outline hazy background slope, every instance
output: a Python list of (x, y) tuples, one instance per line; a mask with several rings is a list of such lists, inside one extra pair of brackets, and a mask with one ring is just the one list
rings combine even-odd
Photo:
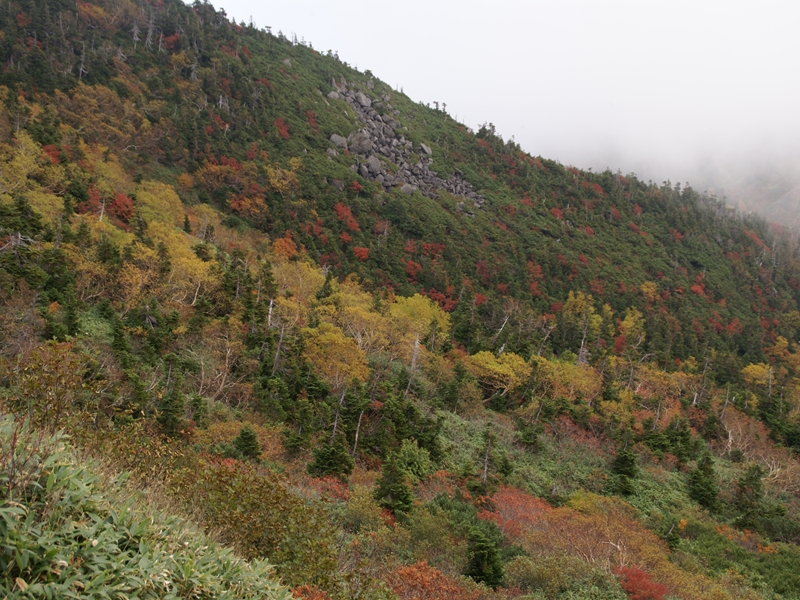
[(523, 150), (583, 168), (637, 173), (643, 180), (689, 182), (696, 190), (712, 190), (742, 210), (756, 210), (772, 221), (797, 224), (797, 193), (790, 193), (800, 182), (798, 170), (800, 123), (794, 112), (800, 98), (800, 85), (788, 74), (797, 72), (800, 49), (794, 28), (800, 16), (797, 5), (775, 1), (752, 6), (715, 0), (657, 5), (633, 2), (572, 0), (558, 3), (507, 0), (491, 3), (440, 1), (434, 5), (418, 0), (404, 3), (402, 11), (391, 5), (369, 7), (351, 0), (333, 4), (318, 0), (253, 5), (243, 0), (227, 0), (220, 5), (239, 21), (251, 21), (324, 50), (331, 48), (352, 65), (378, 73), (385, 82), (426, 103), (446, 103), (449, 113), (473, 128), (491, 120), (505, 139), (513, 137)]

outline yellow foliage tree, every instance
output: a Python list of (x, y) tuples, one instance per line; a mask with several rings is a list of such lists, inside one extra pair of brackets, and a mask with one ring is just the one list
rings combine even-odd
[(389, 307), (389, 313), (398, 330), (419, 341), (426, 337), (430, 334), (431, 338), (429, 342), (431, 349), (435, 350), (441, 340), (447, 339), (450, 329), (450, 316), (440, 308), (438, 304), (426, 297), (419, 294), (409, 297), (400, 297)]
[(136, 188), (137, 202), (136, 210), (148, 223), (159, 222), (174, 226), (182, 226), (185, 212), (179, 197), (171, 186), (162, 183), (151, 181), (144, 181)]
[(587, 344), (591, 338), (596, 338), (600, 332), (603, 320), (601, 316), (596, 314), (592, 296), (579, 291), (577, 293), (570, 291), (567, 300), (561, 310), (561, 317), (567, 326), (576, 329), (581, 339), (577, 362), (581, 364), (587, 364), (589, 358)]
[(587, 364), (576, 364), (559, 360), (549, 360), (539, 357), (538, 364), (538, 378), (546, 380), (546, 388), (551, 398), (565, 398), (571, 401), (581, 399), (591, 404), (602, 392), (602, 378), (597, 370)]
[(530, 376), (533, 368), (519, 355), (509, 352), (497, 357), (492, 353), (487, 351), (482, 351), (467, 357), (462, 361), (465, 367), (478, 381), (489, 397), (495, 395), (504, 396), (521, 386)]
[(0, 194), (8, 194), (12, 192), (30, 188), (32, 184), (29, 178), (39, 167), (43, 160), (41, 147), (24, 131), (20, 131), (15, 136), (13, 146), (3, 145), (0, 149)]
[(164, 243), (170, 253), (171, 271), (163, 283), (172, 300), (182, 304), (194, 304), (201, 291), (210, 287), (214, 280), (211, 263), (203, 261), (193, 252), (191, 238), (183, 232), (170, 225), (157, 221), (151, 223), (147, 232), (154, 241)]

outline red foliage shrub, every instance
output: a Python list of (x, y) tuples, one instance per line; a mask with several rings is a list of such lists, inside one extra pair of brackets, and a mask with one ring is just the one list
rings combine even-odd
[(215, 114), (211, 116), (212, 121), (213, 121), (219, 128), (224, 130), (228, 128), (228, 124), (218, 115)]
[(585, 181), (580, 184), (584, 189), (590, 192), (599, 197), (604, 197), (605, 193), (602, 188), (599, 184)]
[(738, 334), (743, 330), (743, 326), (738, 318), (734, 318), (726, 327), (728, 335), (732, 336)]
[(351, 496), (346, 484), (336, 477), (329, 476), (318, 478), (309, 478), (305, 480), (304, 490), (311, 498), (319, 498), (319, 497), (332, 499), (338, 501), (347, 501)]
[(164, 38), (163, 41), (165, 45), (168, 50), (175, 50), (179, 42), (181, 37), (180, 33), (176, 33), (172, 35)]
[(427, 256), (435, 257), (436, 255), (440, 255), (444, 252), (445, 248), (445, 243), (427, 243), (423, 242), (422, 245), (423, 254)]
[(301, 600), (329, 600), (329, 596), (324, 592), (314, 586), (304, 585), (292, 589), (292, 597)]
[(351, 231), (356, 232), (360, 231), (359, 223), (353, 216), (350, 208), (340, 202), (334, 206), (334, 211), (338, 220), (345, 222), (347, 228)]
[(305, 114), (308, 123), (311, 128), (316, 131), (319, 131), (319, 126), (317, 123), (314, 111), (312, 110), (307, 110)]
[(134, 207), (132, 199), (124, 194), (116, 193), (113, 201), (107, 207), (109, 214), (118, 219), (128, 224), (134, 213)]
[(356, 256), (360, 261), (364, 261), (368, 259), (369, 255), (369, 248), (363, 247), (353, 247), (353, 251)]
[(624, 567), (620, 566), (614, 570), (615, 574), (620, 578), (622, 587), (628, 593), (630, 600), (662, 600), (669, 591), (666, 586), (653, 582), (648, 574), (640, 568), (633, 566)]
[(298, 248), (293, 239), (290, 231), (286, 230), (285, 237), (276, 239), (273, 243), (273, 251), (276, 255), (287, 259), (298, 254)]
[(487, 301), (487, 297), (484, 295), (480, 293), (476, 293), (474, 297), (474, 303), (477, 308)]
[(405, 261), (405, 268), (409, 281), (416, 284), (417, 277), (422, 270), (422, 266), (418, 263), (411, 260), (407, 260), (409, 261)]
[(563, 219), (563, 212), (560, 208), (556, 207), (552, 207), (550, 210), (551, 214), (556, 218), (561, 219)]
[(17, 25), (21, 30), (31, 24), (32, 21), (24, 11), (20, 11), (16, 16)]
[(512, 539), (517, 538), (532, 530), (543, 514), (552, 509), (548, 503), (516, 488), (501, 486), (497, 493), (491, 498), (496, 511), (481, 510), (478, 514), (479, 518), (494, 522), (504, 534)]
[(487, 261), (482, 259), (476, 263), (476, 270), (481, 280), (484, 285), (488, 285), (492, 277), (493, 273), (492, 269), (488, 265)]
[(60, 151), (56, 146), (51, 144), (52, 145), (43, 145), (42, 149), (45, 155), (48, 157), (52, 164), (58, 164), (60, 161)]
[(380, 220), (376, 221), (372, 228), (373, 235), (387, 235), (389, 230), (390, 225), (388, 220)]
[(591, 292), (599, 296), (603, 296), (605, 293), (605, 285), (606, 287), (605, 281), (601, 279), (595, 278), (589, 282), (589, 285)]
[(101, 195), (96, 186), (90, 185), (88, 189), (88, 194), (89, 198), (88, 201), (81, 202), (76, 205), (76, 212), (80, 214), (85, 213), (94, 213), (99, 214), (101, 209)]
[(455, 580), (448, 577), (436, 569), (421, 561), (412, 565), (398, 568), (387, 577), (387, 583), (394, 593), (402, 600), (451, 600), (455, 599), (464, 600), (477, 600), (481, 597), (479, 591), (469, 590)]
[(288, 125), (280, 116), (273, 122), (276, 128), (279, 136), (283, 139), (289, 139), (290, 137)]
[(219, 160), (220, 165), (228, 167), (237, 172), (242, 170), (242, 166), (240, 162), (236, 159), (232, 158), (222, 155)]
[(756, 233), (745, 229), (745, 235), (758, 245), (762, 249), (767, 249), (767, 246)]
[(350, 243), (352, 240), (352, 236), (346, 232), (342, 232), (339, 237), (340, 240), (344, 243)]
[(423, 290), (421, 294), (428, 297), (439, 304), (442, 309), (447, 312), (451, 312), (458, 304), (458, 299), (454, 299), (450, 297), (453, 290), (452, 286), (448, 286), (447, 294), (441, 292), (433, 288), (427, 291)]
[(486, 140), (482, 139), (478, 139), (477, 142), (478, 146), (488, 151), (489, 155), (493, 157), (494, 153), (490, 145)]

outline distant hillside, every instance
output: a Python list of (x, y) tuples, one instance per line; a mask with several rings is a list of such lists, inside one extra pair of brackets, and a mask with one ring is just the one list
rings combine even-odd
[[(490, 299), (478, 309), (481, 327), (455, 327), (456, 340), (475, 350), (488, 342), (520, 351), (531, 342), (495, 334), (506, 318), (502, 305), (510, 299), (551, 314), (571, 290), (583, 290), (618, 312), (632, 305), (643, 311), (650, 302), (640, 287), (654, 282), (659, 296), (657, 308), (700, 323), (668, 336), (649, 331), (649, 349), (665, 361), (700, 354), (704, 346), (731, 348), (735, 354), (758, 358), (763, 335), (792, 335), (779, 315), (796, 309), (796, 290), (789, 284), (795, 264), (786, 240), (776, 242), (766, 222), (732, 213), (689, 189), (663, 189), (607, 172), (596, 175), (523, 154), (515, 144), (502, 141), (489, 125), (473, 135), (443, 112), (416, 104), (376, 79), (302, 46), (248, 27), (233, 26), (207, 5), (140, 6), (125, 3), (63, 4), (69, 19), (51, 2), (33, 2), (4, 17), (6, 69), (0, 81), (26, 95), (7, 95), (6, 133), (24, 128), (57, 156), (67, 157), (55, 123), (71, 126), (86, 142), (102, 144), (138, 176), (176, 182), (184, 203), (208, 202), (230, 213), (229, 223), (249, 224), (279, 238), (288, 232), (316, 259), (341, 275), (353, 271), (375, 286), (391, 287), (405, 294), (420, 291), (436, 299), (462, 322), (477, 293)], [(743, 324), (743, 333), (719, 335), (713, 323), (728, 325), (736, 320)], [(45, 111), (36, 116), (25, 97), (36, 93)], [(82, 211), (90, 208), (74, 185), (73, 203)], [(782, 324), (759, 327), (765, 313)], [(571, 342), (555, 338), (557, 353)], [(753, 311), (752, 299), (761, 289), (759, 307)], [(92, 174), (81, 175), (88, 190)]]
[(755, 156), (748, 160), (732, 158), (724, 168), (720, 166), (699, 166), (692, 171), (691, 181), (700, 189), (708, 189), (743, 213), (756, 212), (768, 221), (789, 228), (797, 229), (800, 224), (800, 171), (797, 166), (797, 161), (790, 152), (782, 156)]

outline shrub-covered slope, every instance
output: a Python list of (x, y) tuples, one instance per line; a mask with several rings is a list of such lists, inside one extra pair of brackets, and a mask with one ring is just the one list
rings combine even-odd
[(136, 506), (136, 497), (126, 498), (124, 480), (106, 481), (90, 472), (98, 465), (79, 461), (62, 437), (34, 432), (25, 424), (3, 415), (0, 419), (0, 459), (2, 550), (0, 588), (6, 598), (248, 598), (285, 600), (292, 597), (289, 591), (276, 582), (273, 568), (264, 561), (247, 562), (232, 555), (230, 550), (221, 548), (185, 521)]

